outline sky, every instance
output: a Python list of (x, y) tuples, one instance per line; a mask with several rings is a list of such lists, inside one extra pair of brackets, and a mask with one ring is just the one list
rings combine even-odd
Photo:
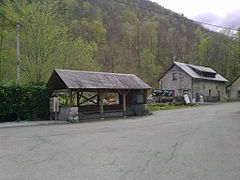
[(197, 0), (199, 1), (193, 0), (152, 0), (150, 1), (156, 2), (162, 6), (175, 12), (180, 13), (189, 18), (197, 21), (201, 21), (218, 25), (225, 26), (232, 28), (236, 28), (240, 27), (240, 0)]

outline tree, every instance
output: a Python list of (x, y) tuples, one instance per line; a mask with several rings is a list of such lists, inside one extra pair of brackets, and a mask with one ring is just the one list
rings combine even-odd
[(67, 29), (64, 24), (61, 14), (58, 13), (58, 1), (35, 1), (30, 3), (26, 0), (22, 0), (18, 1), (13, 1), (15, 2), (5, 1), (3, 8), (2, 6), (2, 11), (10, 23), (14, 24), (20, 24), (21, 57), (23, 77), (21, 80), (36, 84), (42, 84), (46, 79), (51, 70), (59, 64), (64, 52), (62, 51), (66, 41), (68, 37), (67, 33)]
[(89, 43), (85, 41), (80, 38), (76, 39), (69, 39), (68, 43), (65, 48), (66, 54), (65, 52), (64, 57), (60, 67), (63, 68), (79, 70), (90, 70), (95, 71), (99, 70), (98, 66), (95, 61), (94, 58), (97, 48), (96, 43), (92, 42)]
[(143, 49), (141, 52), (140, 56), (141, 58), (141, 75), (146, 81), (148, 83), (156, 87), (158, 86), (156, 84), (159, 74), (161, 71), (160, 67), (156, 64), (156, 58), (152, 53), (150, 49)]

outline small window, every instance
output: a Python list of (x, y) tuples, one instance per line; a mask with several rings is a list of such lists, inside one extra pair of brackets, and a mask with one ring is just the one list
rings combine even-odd
[(211, 96), (211, 89), (209, 89), (209, 96)]
[(177, 80), (177, 73), (172, 73), (172, 78), (173, 82), (175, 80)]

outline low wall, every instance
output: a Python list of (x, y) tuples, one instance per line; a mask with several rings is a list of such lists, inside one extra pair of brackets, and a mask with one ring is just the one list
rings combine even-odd
[(220, 100), (220, 97), (218, 96), (204, 96), (204, 102), (216, 102)]
[[(79, 120), (90, 119), (96, 119), (101, 118), (100, 116), (100, 112), (96, 107), (92, 108), (95, 110), (93, 111), (85, 111), (78, 112), (78, 107), (60, 107), (60, 111), (58, 114), (58, 120), (66, 120), (78, 122)], [(138, 116), (145, 115), (149, 114), (149, 108), (147, 104), (138, 104), (136, 105), (128, 105), (127, 108), (126, 116)], [(103, 115), (104, 118), (115, 117), (122, 117), (123, 115), (123, 111), (120, 109), (116, 109), (114, 110), (106, 110)]]

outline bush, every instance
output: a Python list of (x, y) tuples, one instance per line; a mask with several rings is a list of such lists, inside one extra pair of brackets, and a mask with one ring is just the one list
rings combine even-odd
[(29, 120), (35, 120), (36, 118), (45, 116), (45, 119), (49, 109), (49, 99), (51, 94), (51, 90), (49, 88), (37, 86), (24, 86), (10, 85), (8, 86), (0, 86), (0, 121), (8, 121), (10, 117), (19, 117), (20, 119)]

